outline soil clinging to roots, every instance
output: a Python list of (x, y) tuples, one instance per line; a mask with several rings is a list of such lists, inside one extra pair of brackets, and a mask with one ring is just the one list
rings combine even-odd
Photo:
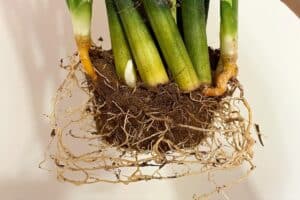
[[(54, 102), (54, 109), (51, 118), (53, 129), (51, 133), (51, 140), (46, 157), (53, 159), (58, 179), (79, 185), (99, 182), (118, 183), (126, 184), (143, 180), (160, 179), (170, 179), (194, 174), (205, 173), (235, 168), (248, 163), (250, 171), (255, 168), (252, 162), (254, 140), (251, 135), (252, 119), (252, 112), (244, 96), (243, 89), (237, 80), (231, 80), (228, 86), (228, 91), (223, 97), (203, 97), (200, 90), (189, 93), (181, 93), (175, 84), (171, 83), (154, 88), (146, 88), (140, 81), (136, 88), (129, 88), (121, 83), (116, 77), (114, 70), (114, 65), (111, 51), (104, 51), (96, 47), (90, 53), (94, 65), (99, 78), (96, 84), (90, 82), (84, 75), (77, 55), (70, 57), (67, 65), (62, 67), (67, 69), (68, 75), (58, 90)], [(218, 51), (210, 50), (211, 62), (215, 68), (218, 62), (219, 56)], [(221, 187), (217, 187), (213, 192), (218, 192)], [(221, 186), (225, 188), (231, 186), (230, 184)]]
[[(198, 145), (206, 135), (206, 131), (210, 129), (214, 113), (221, 108), (219, 104), (221, 98), (202, 97), (200, 89), (190, 93), (182, 93), (174, 82), (154, 88), (146, 88), (140, 81), (135, 89), (130, 88), (119, 82), (115, 74), (114, 69), (113, 57), (110, 51), (104, 51), (100, 52), (96, 50), (91, 53), (92, 60), (100, 75), (94, 90), (95, 97), (94, 102), (95, 119), (97, 126), (97, 134), (101, 135), (104, 141), (113, 146), (140, 151), (151, 150), (155, 147), (158, 151), (163, 152), (177, 148), (192, 148)], [(217, 63), (218, 57), (216, 53), (212, 53), (214, 62)]]

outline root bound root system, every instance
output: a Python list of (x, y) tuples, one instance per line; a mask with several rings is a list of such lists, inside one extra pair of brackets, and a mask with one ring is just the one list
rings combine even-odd
[[(252, 149), (254, 142), (250, 132), (252, 121), (252, 116), (250, 108), (245, 98), (240, 83), (236, 80), (232, 80), (228, 86), (228, 92), (222, 97), (214, 98), (201, 96), (201, 90), (188, 93), (181, 93), (176, 85), (172, 83), (154, 88), (145, 88), (141, 82), (136, 88), (129, 88), (121, 83), (116, 77), (111, 51), (104, 51), (98, 48), (90, 52), (93, 63), (96, 67), (99, 78), (96, 84), (92, 84), (84, 75), (80, 68), (80, 64), (76, 55), (70, 58), (70, 62), (64, 68), (68, 70), (67, 77), (59, 89), (54, 100), (54, 111), (51, 117), (53, 124), (52, 139), (49, 147), (48, 156), (54, 161), (59, 179), (76, 184), (88, 184), (98, 182), (121, 183), (128, 183), (145, 180), (175, 178), (193, 174), (234, 168), (246, 163), (253, 169), (252, 159), (253, 155)], [(211, 50), (211, 61), (216, 67), (219, 53)]]
[(95, 117), (97, 128), (97, 135), (102, 136), (102, 140), (108, 144), (113, 146), (141, 152), (154, 150), (158, 153), (164, 153), (170, 150), (190, 148), (197, 146), (213, 127), (211, 126), (214, 115), (221, 108), (219, 103), (222, 98), (210, 98), (202, 96), (200, 91), (197, 91), (185, 94), (181, 92), (175, 83), (171, 83), (154, 88), (146, 88), (140, 83), (133, 89), (121, 84), (116, 77), (114, 71), (113, 59), (110, 51), (103, 52), (93, 51), (91, 54), (97, 70), (100, 75), (96, 85), (91, 88), (95, 96), (93, 100), (93, 106), (89, 108)]

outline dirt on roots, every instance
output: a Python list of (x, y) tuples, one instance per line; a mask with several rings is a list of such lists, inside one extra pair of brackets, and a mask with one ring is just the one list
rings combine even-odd
[[(112, 146), (124, 148), (133, 150), (142, 151), (155, 149), (160, 152), (165, 152), (177, 148), (192, 148), (198, 145), (206, 135), (205, 131), (210, 129), (214, 113), (221, 109), (219, 103), (222, 97), (215, 98), (211, 97), (205, 97), (201, 95), (201, 90), (194, 91), (190, 93), (182, 93), (175, 83), (171, 82), (167, 84), (158, 86), (157, 88), (147, 88), (139, 81), (136, 88), (130, 88), (120, 82), (117, 78), (115, 74), (113, 59), (111, 51), (101, 51), (95, 50), (91, 52), (91, 57), (99, 75), (98, 81), (91, 89), (95, 95), (93, 111), (97, 127), (97, 134), (102, 136), (102, 139)], [(215, 66), (219, 58), (217, 52), (211, 50), (212, 62)]]
[[(251, 134), (252, 120), (252, 113), (249, 105), (244, 96), (243, 89), (238, 80), (231, 80), (228, 86), (228, 91), (223, 97), (206, 97), (201, 94), (201, 89), (188, 93), (182, 93), (172, 81), (168, 84), (153, 88), (147, 88), (139, 81), (136, 88), (129, 88), (121, 83), (115, 75), (114, 63), (111, 51), (105, 51), (100, 48), (95, 48), (89, 52), (99, 78), (96, 84), (90, 82), (84, 75), (77, 54), (68, 59), (68, 64), (62, 67), (68, 70), (68, 75), (58, 90), (54, 102), (54, 109), (51, 117), (53, 128), (51, 135), (51, 142), (45, 157), (51, 158), (56, 168), (58, 179), (79, 185), (99, 182), (118, 183), (126, 184), (143, 180), (162, 179), (169, 179), (196, 174), (236, 168), (244, 164), (249, 164), (249, 172), (255, 168), (252, 162), (254, 140)], [(211, 65), (216, 68), (219, 57), (219, 51), (210, 50)], [(226, 189), (236, 183), (235, 179), (231, 184), (227, 184), (221, 187)], [(217, 187), (211, 193), (217, 192), (221, 188)], [(243, 174), (237, 181), (246, 176)]]

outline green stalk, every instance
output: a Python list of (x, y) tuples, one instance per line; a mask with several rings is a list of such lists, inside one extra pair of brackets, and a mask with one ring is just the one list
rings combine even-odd
[(238, 36), (238, 0), (221, 0), (221, 25), (220, 29), (221, 29), (220, 33), (221, 47), (221, 54), (222, 58), (226, 58), (226, 60), (230, 60), (235, 62), (237, 58), (237, 52), (238, 44), (237, 46)]
[(146, 85), (154, 87), (160, 84), (168, 83), (168, 77), (162, 61), (159, 54), (158, 50), (155, 45), (154, 41), (142, 18), (138, 12), (132, 0), (114, 0), (117, 7), (126, 35), (128, 41), (136, 64), (141, 78)]
[(122, 25), (120, 20), (113, 0), (105, 0), (108, 18), (110, 34), (113, 53), (114, 57), (114, 61), (116, 69), (116, 72), (119, 78), (123, 81), (129, 86), (131, 87), (135, 87), (136, 83), (136, 74), (135, 67), (133, 63), (132, 55), (131, 54), (129, 45), (125, 37), (125, 34), (123, 30)]
[(201, 84), (211, 84), (212, 82), (210, 63), (206, 32), (206, 25), (205, 0), (183, 0), (182, 5), (182, 15), (183, 25), (184, 39), (187, 49), (192, 61), (194, 67), (197, 73), (199, 80)]
[(71, 16), (73, 26), (73, 30), (81, 62), (86, 73), (94, 82), (97, 78), (97, 75), (90, 59), (89, 52), (89, 51), (91, 44), (91, 38), (90, 34), (91, 30), (91, 24), (92, 10), (93, 0), (66, 0)]
[(142, 0), (143, 4), (152, 28), (154, 32), (167, 64), (171, 72), (173, 77), (181, 90), (186, 91), (190, 91), (198, 88), (199, 84), (198, 78), (188, 54), (174, 19), (173, 18), (170, 8), (165, 0)]
[(238, 73), (238, 68), (236, 63), (237, 59), (238, 37), (238, 0), (221, 0), (221, 25), (220, 29), (221, 29), (220, 33), (221, 47), (221, 59), (216, 72), (215, 81), (215, 88), (208, 88), (203, 91), (203, 94), (207, 96), (220, 96), (224, 94), (227, 90), (228, 81), (234, 77), (236, 77)]
[(92, 8), (93, 0), (66, 0), (67, 5), (69, 9), (71, 15), (74, 32), (75, 35), (90, 36), (91, 26)]

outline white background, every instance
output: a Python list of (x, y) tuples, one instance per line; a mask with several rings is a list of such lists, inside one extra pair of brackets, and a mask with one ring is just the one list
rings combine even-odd
[[(72, 54), (75, 49), (70, 23), (64, 0), (0, 0), (0, 89), (1, 93), (0, 104), (0, 199), (7, 200), (70, 200), (90, 200), (147, 199), (180, 200), (191, 199), (192, 194), (200, 191), (203, 177), (198, 176), (169, 181), (157, 181), (133, 184), (128, 186), (120, 185), (99, 184), (79, 187), (64, 183), (58, 183), (55, 178), (56, 174), (38, 169), (38, 164), (43, 157), (43, 152), (49, 138), (50, 127), (47, 120), (43, 115), (50, 112), (51, 108), (50, 103), (56, 89), (64, 77), (64, 72), (58, 68), (59, 59)], [(230, 199), (261, 200), (298, 200), (300, 196), (300, 161), (299, 157), (300, 149), (300, 77), (300, 20), (279, 1), (273, 0), (241, 0), (240, 5), (240, 49), (239, 54), (240, 78), (246, 89), (246, 94), (253, 108), (256, 122), (260, 123), (262, 131), (265, 136), (265, 148), (257, 145), (255, 160), (257, 168), (248, 180), (226, 192)], [(103, 0), (95, 0), (94, 30), (93, 35), (95, 41), (101, 34), (105, 40), (104, 47), (109, 48), (109, 42), (105, 9)], [(209, 21), (208, 31), (210, 44), (217, 47), (218, 43), (218, 16), (217, 1), (213, 1)], [(214, 199), (223, 199), (220, 195)]]

